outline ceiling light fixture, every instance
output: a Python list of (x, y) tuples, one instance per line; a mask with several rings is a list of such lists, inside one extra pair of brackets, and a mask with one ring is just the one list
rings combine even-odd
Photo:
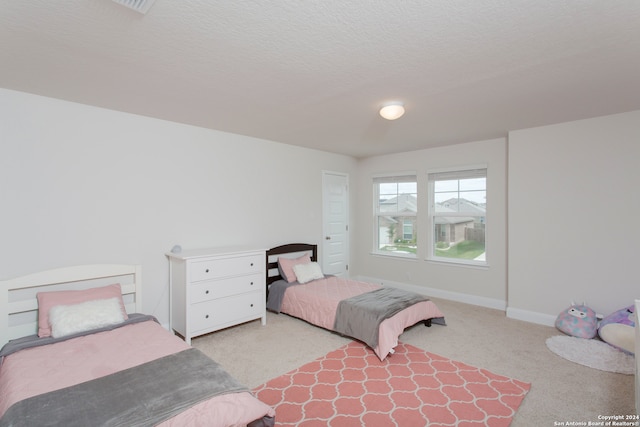
[(382, 117), (388, 120), (395, 120), (399, 118), (403, 115), (405, 111), (403, 103), (399, 102), (391, 102), (383, 105), (379, 112)]

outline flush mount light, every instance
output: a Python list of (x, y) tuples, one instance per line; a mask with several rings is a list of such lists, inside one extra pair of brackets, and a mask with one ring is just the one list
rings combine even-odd
[(403, 115), (405, 111), (403, 103), (399, 102), (391, 102), (383, 105), (379, 112), (382, 117), (388, 120), (395, 120), (399, 118)]

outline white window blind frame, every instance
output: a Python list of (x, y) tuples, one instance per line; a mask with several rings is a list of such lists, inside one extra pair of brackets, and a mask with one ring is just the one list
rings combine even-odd
[(409, 173), (401, 175), (400, 174), (396, 175), (382, 176), (373, 176), (373, 184), (388, 183), (398, 183), (413, 182), (417, 182), (417, 175), (414, 171), (414, 173)]
[(432, 172), (428, 173), (428, 180), (431, 181), (457, 180), (462, 179), (467, 179), (487, 177), (487, 168), (486, 167), (482, 168), (478, 168), (461, 170), (456, 170), (437, 172)]

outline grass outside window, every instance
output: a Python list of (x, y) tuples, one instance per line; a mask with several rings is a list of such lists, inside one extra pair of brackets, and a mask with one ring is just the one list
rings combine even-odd
[(483, 243), (475, 241), (471, 241), (465, 240), (451, 246), (447, 249), (441, 249), (436, 246), (435, 251), (435, 256), (439, 257), (472, 260), (483, 254), (485, 251), (485, 247)]

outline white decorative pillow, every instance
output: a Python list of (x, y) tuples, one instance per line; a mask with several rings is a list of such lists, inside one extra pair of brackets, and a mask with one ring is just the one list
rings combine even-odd
[(293, 266), (293, 270), (297, 278), (298, 283), (302, 283), (301, 284), (309, 282), (313, 280), (325, 278), (318, 263), (314, 262), (309, 263), (301, 264), (297, 264)]
[(52, 336), (56, 338), (120, 323), (126, 320), (122, 312), (119, 299), (117, 298), (109, 298), (111, 299), (92, 300), (72, 305), (60, 305), (52, 307), (49, 312), (49, 319), (51, 326)]
[(69, 290), (61, 291), (37, 292), (38, 308), (38, 337), (47, 337), (51, 336), (49, 312), (52, 307), (60, 305), (73, 305), (88, 301), (115, 298), (119, 298), (122, 313), (126, 320), (128, 317), (122, 298), (121, 285), (116, 283), (110, 285), (82, 290)]

